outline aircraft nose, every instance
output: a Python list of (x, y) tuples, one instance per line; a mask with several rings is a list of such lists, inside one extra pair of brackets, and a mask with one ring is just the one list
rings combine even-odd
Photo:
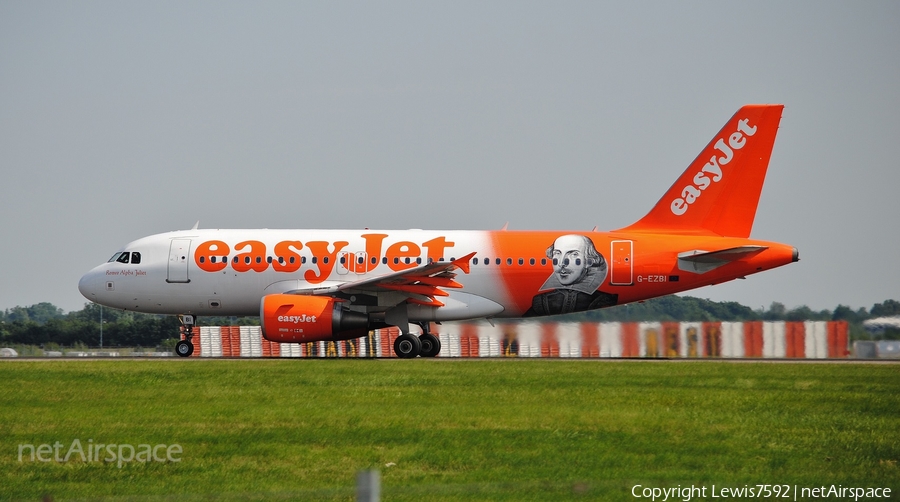
[(78, 284), (78, 289), (84, 297), (93, 302), (96, 301), (97, 287), (99, 280), (97, 277), (96, 271), (92, 270), (81, 277)]

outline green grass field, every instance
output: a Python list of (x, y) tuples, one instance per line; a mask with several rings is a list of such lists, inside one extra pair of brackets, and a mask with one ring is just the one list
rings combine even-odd
[[(39, 500), (48, 493), (55, 500), (354, 500), (356, 472), (373, 468), (382, 471), (382, 500), (632, 500), (631, 487), (721, 486), (738, 487), (760, 484), (878, 486), (900, 490), (900, 365), (526, 360), (328, 360), (50, 361), (0, 362), (0, 500)], [(18, 461), (19, 445), (63, 444), (63, 455), (75, 439), (85, 444), (180, 444), (181, 462), (114, 463)]]

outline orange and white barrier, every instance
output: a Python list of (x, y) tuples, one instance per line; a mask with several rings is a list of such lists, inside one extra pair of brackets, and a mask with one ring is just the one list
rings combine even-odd
[[(848, 324), (843, 321), (771, 322), (642, 322), (638, 323), (542, 322), (507, 323), (491, 325), (487, 323), (448, 323), (432, 328), (443, 344), (439, 357), (626, 358), (797, 358), (817, 359), (848, 357)], [(396, 327), (374, 330), (364, 338), (336, 342), (276, 343), (264, 339), (258, 326), (204, 327), (194, 328), (194, 357), (393, 357), (393, 342), (400, 333)]]

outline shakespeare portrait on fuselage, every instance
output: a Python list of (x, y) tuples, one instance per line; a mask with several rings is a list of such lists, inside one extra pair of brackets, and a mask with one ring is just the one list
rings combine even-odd
[[(398, 357), (435, 357), (440, 351), (440, 339), (429, 331), (431, 322), (554, 315), (619, 305), (728, 281), (797, 261), (799, 252), (793, 246), (749, 238), (782, 112), (783, 105), (747, 105), (740, 108), (645, 217), (616, 231), (500, 231), (203, 229), (196, 228), (144, 237), (128, 244), (80, 279), (79, 290), (88, 300), (109, 307), (140, 312), (178, 315), (185, 327), (192, 329), (196, 316), (260, 316), (263, 336), (271, 341), (287, 343), (354, 339), (380, 327), (397, 326), (401, 332), (393, 346)], [(193, 353), (189, 329), (188, 336), (175, 347), (180, 356)], [(412, 334), (410, 324), (421, 326), (422, 335)]]

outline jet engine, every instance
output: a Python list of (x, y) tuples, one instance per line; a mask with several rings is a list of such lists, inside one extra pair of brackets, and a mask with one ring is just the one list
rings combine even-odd
[(270, 341), (285, 343), (302, 343), (307, 342), (351, 339), (363, 336), (368, 332), (368, 316), (364, 313), (349, 310), (343, 307), (341, 302), (331, 297), (302, 295), (272, 294), (261, 299), (260, 314), (263, 336)]

